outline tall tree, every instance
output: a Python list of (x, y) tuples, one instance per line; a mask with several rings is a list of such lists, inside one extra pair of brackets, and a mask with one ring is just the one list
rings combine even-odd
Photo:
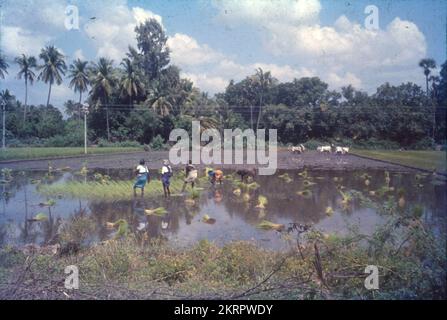
[(4, 79), (5, 78), (5, 74), (8, 74), (7, 69), (9, 66), (5, 59), (6, 58), (2, 55), (0, 55), (0, 78)]
[(257, 91), (259, 99), (259, 106), (257, 122), (256, 126), (256, 130), (258, 130), (259, 126), (260, 118), (261, 120), (262, 107), (264, 104), (264, 100), (265, 96), (274, 83), (275, 81), (273, 77), (271, 75), (270, 71), (265, 72), (261, 69), (263, 68), (258, 68), (255, 75), (253, 79), (255, 85), (257, 88), (256, 92)]
[(423, 72), (425, 76), (426, 80), (426, 93), (428, 97), (429, 95), (429, 78), (432, 69), (436, 68), (436, 63), (434, 59), (428, 58), (424, 58), (426, 59), (422, 59), (419, 63), (419, 65), (423, 70)]
[(62, 82), (62, 77), (67, 69), (64, 58), (63, 54), (59, 50), (53, 46), (47, 46), (41, 50), (39, 57), (43, 60), (44, 64), (39, 67), (40, 73), (37, 79), (49, 84), (49, 88), (47, 102), (47, 107), (50, 103), (51, 89), (53, 84), (55, 83), (59, 86)]
[(88, 77), (88, 73), (87, 69), (88, 61), (83, 61), (77, 58), (70, 66), (69, 72), (69, 76), (70, 80), (69, 87), (74, 89), (75, 93), (79, 92), (78, 115), (79, 122), (81, 117), (80, 111), (82, 100), (82, 93), (88, 90), (89, 81)]
[(24, 78), (25, 84), (25, 92), (24, 113), (23, 118), (24, 124), (26, 121), (27, 108), (28, 88), (28, 81), (32, 85), (36, 77), (36, 76), (33, 70), (37, 67), (37, 62), (34, 56), (26, 56), (24, 53), (20, 56), (15, 58), (15, 62), (19, 65), (19, 71), (17, 75), (18, 79)]
[(96, 102), (97, 105), (105, 106), (106, 115), (107, 138), (110, 142), (109, 110), (108, 101), (111, 95), (116, 84), (116, 79), (114, 74), (113, 65), (113, 60), (101, 57), (98, 62), (93, 64), (92, 70), (91, 89), (90, 93), (92, 100)]
[(120, 85), (121, 87), (121, 95), (129, 97), (129, 106), (133, 105), (132, 104), (132, 98), (137, 96), (144, 91), (144, 86), (140, 78), (140, 76), (137, 70), (132, 62), (129, 58), (124, 58), (121, 64), (124, 69), (124, 73), (121, 79)]
[(149, 19), (135, 28), (138, 49), (141, 51), (141, 61), (143, 69), (148, 81), (151, 81), (158, 78), (161, 71), (170, 63), (170, 53), (166, 43), (167, 43), (167, 36), (166, 36), (162, 26), (154, 19)]

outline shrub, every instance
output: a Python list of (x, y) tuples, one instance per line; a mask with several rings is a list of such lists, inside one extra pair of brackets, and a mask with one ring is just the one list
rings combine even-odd
[(153, 150), (161, 150), (165, 149), (164, 139), (158, 134), (157, 136), (153, 138), (151, 143), (150, 144), (150, 148)]
[(100, 147), (122, 147), (120, 148), (129, 147), (141, 147), (140, 143), (137, 141), (128, 140), (124, 141), (116, 142), (110, 142), (105, 139), (99, 139), (97, 144), (99, 148)]

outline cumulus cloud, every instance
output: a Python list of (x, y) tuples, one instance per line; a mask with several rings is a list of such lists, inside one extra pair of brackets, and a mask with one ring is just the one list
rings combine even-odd
[(228, 24), (253, 23), (257, 25), (262, 25), (267, 24), (274, 20), (290, 24), (307, 24), (317, 22), (321, 8), (319, 0), (278, 0), (274, 1), (270, 0), (216, 0), (212, 2), (219, 10), (218, 19)]
[(394, 80), (398, 83), (412, 79), (416, 79), (418, 61), (426, 56), (427, 46), (424, 36), (415, 23), (397, 17), (388, 24), (384, 29), (376, 30), (369, 30), (357, 22), (351, 21), (344, 15), (340, 16), (332, 25), (324, 26), (319, 23), (319, 15), (321, 6), (318, 0), (300, 1), (259, 1), (225, 1), (215, 2), (215, 6), (219, 9), (218, 20), (229, 25), (237, 23), (247, 24), (262, 28), (262, 38), (264, 50), (285, 61), (300, 61), (301, 65), (310, 70), (334, 87), (351, 84), (359, 86), (370, 91), (383, 82)]
[(148, 10), (138, 7), (130, 8), (126, 5), (118, 5), (116, 6), (109, 6), (98, 12), (96, 19), (88, 23), (84, 28), (86, 34), (91, 40), (97, 51), (97, 57), (105, 57), (119, 61), (124, 57), (129, 45), (136, 46), (135, 31), (135, 27), (147, 19), (153, 18), (162, 24), (162, 17)]
[(46, 35), (37, 34), (32, 31), (16, 26), (2, 26), (2, 47), (7, 55), (14, 57), (19, 55), (23, 53), (29, 55), (37, 55), (42, 47), (44, 47), (46, 43), (50, 41), (51, 37)]

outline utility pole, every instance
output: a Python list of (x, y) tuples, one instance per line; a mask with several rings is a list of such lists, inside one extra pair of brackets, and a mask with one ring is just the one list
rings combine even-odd
[(84, 114), (84, 153), (87, 154), (87, 116), (89, 112), (89, 105), (85, 103), (84, 102), (82, 109), (82, 110)]
[(5, 109), (6, 109), (6, 105), (5, 101), (2, 101), (2, 123), (3, 121), (2, 130), (2, 150), (4, 150), (6, 149), (5, 140), (5, 131), (6, 133), (5, 124), (5, 118), (6, 114)]

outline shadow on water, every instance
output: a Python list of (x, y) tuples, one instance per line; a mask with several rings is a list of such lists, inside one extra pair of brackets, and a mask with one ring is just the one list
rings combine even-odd
[[(63, 183), (73, 179), (93, 180), (95, 172), (110, 176), (114, 180), (127, 180), (133, 177), (131, 170), (97, 170), (84, 177), (68, 172), (57, 172), (50, 175), (46, 172), (13, 172), (11, 179), (3, 179), (1, 184), (0, 227), (0, 242), (2, 246), (9, 244), (21, 245), (28, 243), (48, 244), (55, 241), (62, 227), (77, 217), (88, 217), (93, 224), (83, 242), (92, 243), (112, 238), (115, 231), (107, 227), (107, 222), (114, 222), (123, 219), (128, 223), (129, 231), (137, 234), (144, 239), (162, 238), (178, 246), (187, 246), (205, 238), (220, 244), (236, 240), (249, 240), (267, 248), (282, 249), (287, 247), (287, 243), (279, 232), (259, 229), (257, 225), (263, 220), (281, 224), (298, 223), (312, 226), (326, 233), (346, 233), (354, 226), (362, 233), (371, 234), (377, 226), (384, 222), (384, 217), (373, 208), (360, 201), (353, 201), (347, 206), (343, 206), (343, 194), (355, 190), (377, 201), (387, 202), (394, 195), (394, 201), (404, 198), (405, 206), (421, 208), (424, 220), (435, 233), (446, 233), (445, 207), (447, 203), (445, 181), (432, 182), (433, 177), (390, 172), (388, 181), (384, 171), (279, 171), (273, 176), (258, 176), (255, 180), (259, 186), (248, 191), (240, 190), (237, 177), (225, 180), (223, 184), (213, 187), (208, 183), (203, 184), (200, 198), (193, 204), (185, 203), (185, 196), (173, 196), (167, 200), (162, 197), (136, 197), (130, 200), (105, 201), (67, 198), (62, 195), (55, 198), (55, 205), (44, 205), (51, 199), (40, 194), (37, 189), (39, 184)], [(164, 216), (146, 215), (144, 210), (163, 207), (168, 211)], [(41, 212), (48, 217), (42, 221), (35, 221), (34, 217)], [(205, 217), (215, 219), (215, 223), (205, 223)], [(391, 193), (382, 193), (384, 186), (392, 189)], [(266, 198), (262, 205), (258, 204), (262, 197)]]

